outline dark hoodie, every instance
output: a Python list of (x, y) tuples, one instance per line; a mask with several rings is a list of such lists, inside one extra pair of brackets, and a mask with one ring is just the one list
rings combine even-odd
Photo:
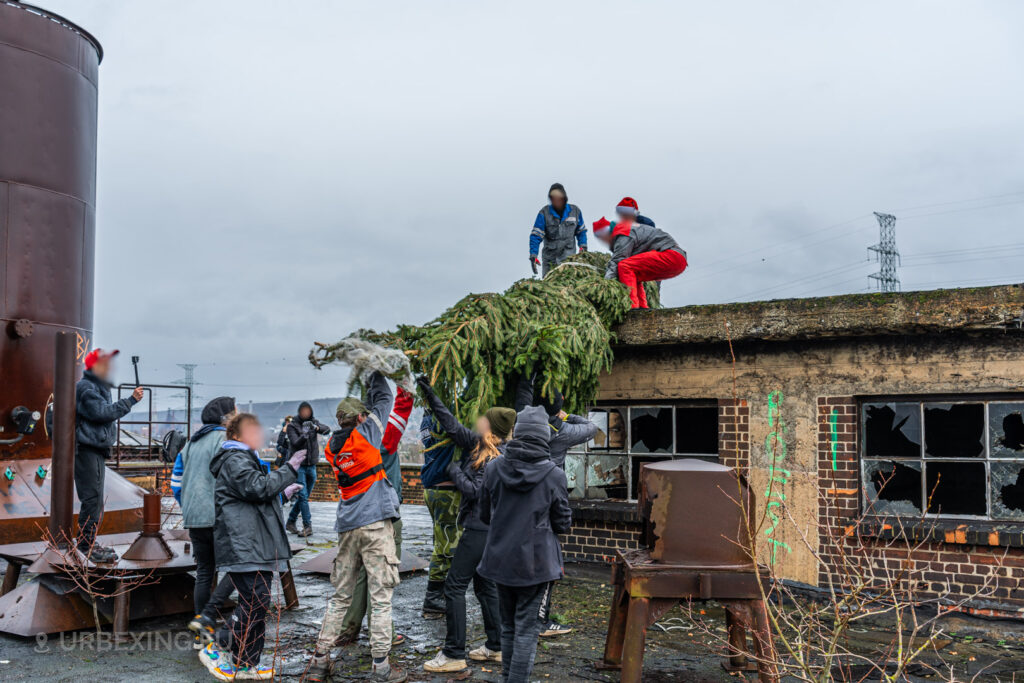
[(280, 495), (286, 487), (296, 481), (296, 471), (287, 464), (272, 472), (260, 459), (257, 453), (239, 441), (225, 441), (210, 463), (210, 472), (215, 478), (215, 494), (216, 518), (214, 528), (217, 568), (222, 571), (281, 570), (291, 557), (290, 547), (285, 530), (281, 510)]
[(563, 562), (560, 544), (556, 534), (566, 534), (572, 526), (565, 473), (550, 461), (548, 446), (550, 430), (545, 410), (540, 407), (527, 407), (518, 414), (512, 440), (506, 446), (504, 455), (491, 461), (486, 467), (480, 506), (481, 521), (489, 525), (487, 544), (477, 571), (484, 577), (506, 586), (531, 586), (561, 579)]
[[(291, 453), (296, 453), (301, 450), (305, 450), (307, 454), (302, 466), (316, 466), (320, 456), (320, 450), (317, 433), (327, 435), (331, 433), (331, 429), (314, 418), (311, 404), (303, 402), (299, 404), (298, 412), (286, 428)], [(300, 416), (304, 408), (309, 408), (309, 417), (304, 419)]]

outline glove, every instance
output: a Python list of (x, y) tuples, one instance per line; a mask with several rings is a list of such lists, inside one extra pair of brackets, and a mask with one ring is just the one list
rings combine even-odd
[(298, 483), (294, 483), (289, 485), (284, 489), (283, 494), (286, 499), (290, 500), (293, 495), (304, 488), (302, 484)]
[(291, 469), (297, 470), (303, 463), (306, 457), (307, 453), (306, 449), (302, 449), (292, 454), (287, 463), (293, 468)]
[(579, 246), (579, 253), (585, 253), (588, 251), (588, 247), (585, 245), (581, 245), (583, 246)]
[(538, 274), (538, 266), (540, 262), (536, 255), (531, 254), (529, 258), (532, 271), (534, 275)]
[(424, 393), (428, 395), (434, 392), (427, 376), (422, 374), (416, 377), (416, 382), (418, 386)]

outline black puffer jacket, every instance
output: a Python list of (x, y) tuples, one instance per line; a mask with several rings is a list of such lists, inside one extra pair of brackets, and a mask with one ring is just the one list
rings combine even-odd
[(549, 427), (545, 410), (539, 407), (528, 407), (518, 414), (513, 440), (506, 445), (504, 456), (494, 459), (486, 466), (480, 505), (481, 521), (489, 526), (486, 549), (477, 570), (481, 575), (499, 584), (511, 586), (532, 586), (561, 578), (563, 562), (558, 534), (567, 533), (571, 527), (571, 511), (569, 507), (566, 474), (550, 461), (548, 446)]
[(320, 449), (317, 434), (330, 435), (331, 429), (314, 418), (310, 404), (303, 401), (299, 407), (299, 413), (305, 407), (310, 409), (310, 417), (304, 420), (297, 415), (288, 424), (286, 428), (289, 444), (289, 453), (296, 453), (301, 450), (306, 450), (306, 457), (303, 463), (304, 466), (316, 466), (320, 457)]
[(114, 445), (117, 435), (116, 421), (129, 413), (136, 402), (132, 396), (113, 402), (110, 383), (95, 375), (91, 370), (86, 370), (76, 386), (76, 444), (99, 449), (109, 449)]
[(254, 451), (236, 441), (226, 441), (221, 449), (211, 460), (210, 469), (216, 480), (214, 493), (216, 514), (214, 534), (217, 567), (257, 564), (269, 564), (289, 560), (291, 555), (281, 511), (280, 495), (286, 487), (296, 481), (296, 472), (287, 464), (271, 472)]

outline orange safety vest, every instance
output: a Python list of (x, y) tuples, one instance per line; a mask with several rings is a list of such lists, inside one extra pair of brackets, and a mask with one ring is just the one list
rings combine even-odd
[(325, 456), (333, 468), (343, 501), (366, 492), (376, 482), (386, 478), (381, 453), (358, 430), (354, 429), (343, 444), (339, 452), (332, 452), (330, 440), (325, 450)]

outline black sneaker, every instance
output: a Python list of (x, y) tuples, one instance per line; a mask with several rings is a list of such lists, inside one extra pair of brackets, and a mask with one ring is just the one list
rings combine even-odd
[(542, 637), (551, 637), (565, 635), (574, 631), (571, 627), (551, 621), (539, 635)]
[(286, 525), (286, 532), (293, 533), (297, 534), (298, 532), (295, 522), (288, 522)]

